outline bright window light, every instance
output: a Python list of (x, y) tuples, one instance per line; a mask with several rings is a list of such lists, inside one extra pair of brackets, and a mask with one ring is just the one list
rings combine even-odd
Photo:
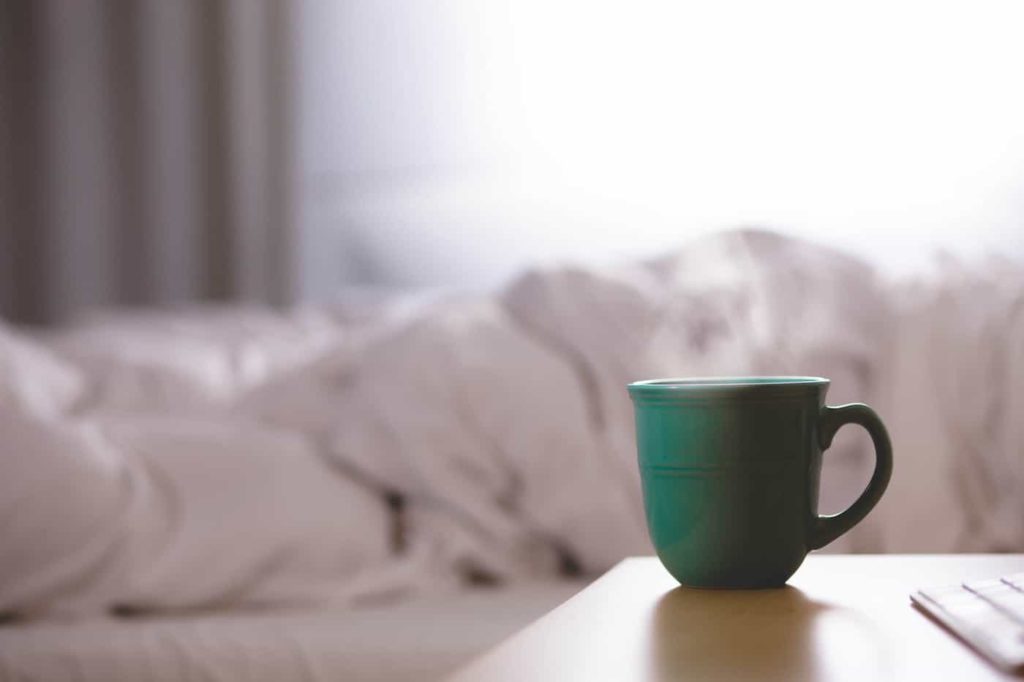
[[(358, 138), (390, 141), (408, 133), (419, 151), (399, 161), (401, 180), (345, 195), (344, 219), (365, 226), (384, 243), (400, 232), (427, 250), (473, 251), (460, 262), (436, 258), (426, 280), (458, 270), (485, 277), (539, 257), (618, 257), (673, 246), (694, 231), (753, 224), (774, 227), (851, 248), (897, 269), (913, 266), (940, 246), (966, 254), (994, 248), (1024, 252), (1024, 90), (1019, 84), (1024, 57), (1024, 5), (1013, 2), (692, 2), (584, 2), (517, 0), (461, 0), (436, 4), (398, 3), (379, 10), (357, 2), (356, 19), (406, 24), (401, 46), (362, 26), (352, 29), (357, 51), (379, 85), (391, 75), (424, 91), (417, 98), (400, 100), (402, 115)], [(388, 178), (388, 169), (376, 168), (374, 178)]]

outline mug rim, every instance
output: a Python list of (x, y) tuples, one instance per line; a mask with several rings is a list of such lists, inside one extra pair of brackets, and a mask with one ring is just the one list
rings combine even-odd
[(819, 389), (830, 385), (830, 379), (813, 376), (780, 376), (732, 376), (710, 377), (687, 377), (652, 379), (633, 382), (627, 385), (627, 389), (632, 397), (646, 396), (667, 398), (703, 395), (727, 395), (740, 391), (744, 393), (783, 392), (805, 391), (809, 389)]

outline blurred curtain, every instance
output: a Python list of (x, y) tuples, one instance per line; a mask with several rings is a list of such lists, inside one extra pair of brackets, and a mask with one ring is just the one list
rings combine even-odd
[(13, 321), (44, 324), (62, 320), (83, 309), (106, 305), (158, 305), (197, 300), (240, 300), (284, 304), (291, 298), (295, 280), (292, 196), (293, 125), (291, 75), (292, 9), (284, 0), (0, 0), (0, 314)]

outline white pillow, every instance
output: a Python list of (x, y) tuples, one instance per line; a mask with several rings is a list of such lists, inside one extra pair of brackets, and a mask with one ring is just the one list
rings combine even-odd
[(0, 323), (0, 410), (9, 409), (40, 416), (52, 417), (68, 410), (81, 398), (85, 387), (84, 378), (75, 367), (59, 358), (40, 344), (14, 331)]
[(96, 429), (50, 419), (44, 420), (10, 411), (0, 410), (0, 472), (0, 527), (4, 528), (0, 552), (0, 613), (47, 611), (57, 601), (95, 596), (97, 571), (108, 569), (126, 535), (126, 529), (133, 492), (132, 478), (120, 453), (103, 441)]
[(5, 528), (0, 554), (0, 613), (92, 613), (116, 607), (147, 609), (346, 600), (370, 589), (365, 577), (386, 561), (391, 551), (391, 520), (384, 499), (324, 462), (299, 436), (239, 422), (207, 423), (140, 419), (72, 424), (47, 421), (0, 411), (0, 527)]
[(223, 406), (232, 395), (233, 375), (230, 356), (225, 350), (203, 340), (167, 337), (154, 330), (125, 330), (98, 328), (71, 332), (57, 337), (54, 346), (89, 378), (90, 391), (81, 404), (82, 412), (128, 413), (153, 412), (183, 414), (206, 414)]
[(341, 470), (323, 461), (306, 441), (293, 433), (260, 427), (244, 421), (208, 422), (134, 419), (104, 426), (105, 433), (146, 473), (147, 520), (135, 529), (138, 538), (125, 582), (116, 597), (121, 605), (149, 608), (170, 608), (225, 604), (263, 604), (317, 601), (347, 595), (357, 574), (383, 563), (391, 552), (391, 516), (383, 497), (351, 480)]
[(225, 410), (240, 393), (297, 364), (307, 362), (340, 334), (340, 329), (324, 315), (305, 310), (286, 316), (266, 311), (237, 308), (198, 308), (172, 312), (108, 314), (79, 325), (54, 337), (54, 347), (78, 365), (92, 381), (92, 390), (82, 406), (82, 412), (202, 415)]

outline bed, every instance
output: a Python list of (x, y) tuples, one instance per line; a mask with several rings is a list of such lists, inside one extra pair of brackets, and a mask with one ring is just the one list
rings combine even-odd
[[(896, 283), (877, 276), (870, 264), (814, 244), (759, 231), (738, 231), (703, 239), (653, 259), (611, 267), (552, 266), (530, 270), (494, 293), (337, 300), (284, 312), (237, 307), (150, 311), (109, 311), (47, 333), (0, 324), (0, 615), (0, 671), (5, 679), (436, 679), (557, 604), (625, 556), (649, 553), (636, 468), (628, 381), (659, 376), (762, 374), (823, 375), (833, 380), (828, 402), (867, 401), (880, 411), (894, 437), (895, 469), (889, 492), (869, 518), (828, 550), (858, 552), (1021, 551), (1024, 547), (1024, 428), (1024, 405), (1024, 267), (996, 259), (980, 266), (946, 265), (931, 279)], [(821, 494), (824, 513), (843, 507), (862, 489), (872, 464), (866, 444), (843, 431), (827, 456)]]
[(422, 681), (439, 679), (569, 598), (586, 583), (578, 581), (539, 581), (514, 587), (468, 589), (445, 595), (432, 595), (369, 608), (209, 611), (199, 613), (93, 617), (69, 622), (9, 623), (0, 627), (0, 678), (7, 680), (77, 680), (85, 682), (208, 680), (312, 680)]

